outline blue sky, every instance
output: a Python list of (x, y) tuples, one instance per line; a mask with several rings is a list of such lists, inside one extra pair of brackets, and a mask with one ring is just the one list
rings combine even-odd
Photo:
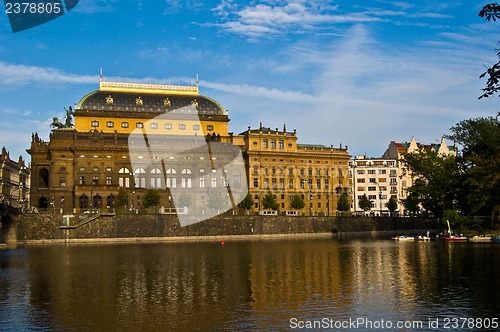
[(476, 15), (485, 2), (473, 1), (396, 1), (378, 0), (356, 1), (317, 1), (287, 0), (252, 1), (179, 1), (81, 0), (74, 9), (58, 19), (22, 32), (12, 33), (5, 12), (0, 13), (0, 144), (5, 145), (15, 159), (29, 147), (32, 132), (37, 132), (47, 141), (53, 116), (64, 117), (64, 108), (78, 102), (85, 94), (98, 88), (101, 66), (106, 80), (172, 84), (192, 83), (199, 73), (200, 92), (219, 101), (229, 111), (231, 132), (239, 133), (262, 122), (264, 126), (281, 129), (285, 122), (288, 130), (297, 129), (300, 143), (349, 146), (350, 153), (379, 157), (391, 141), (409, 141), (413, 135), (419, 142), (430, 143), (440, 139), (458, 121), (474, 117), (495, 115), (498, 111), (499, 99), (477, 100), (485, 81), (478, 78), (486, 65), (495, 63), (499, 37), (498, 23), (484, 21)]

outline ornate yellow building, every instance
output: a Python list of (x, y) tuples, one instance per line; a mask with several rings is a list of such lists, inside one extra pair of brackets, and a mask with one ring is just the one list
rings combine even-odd
[[(200, 162), (193, 159), (203, 159), (202, 152), (198, 155), (194, 148), (189, 155), (182, 154), (182, 142), (189, 141), (215, 142), (228, 148), (210, 152), (220, 154), (211, 158), (210, 162), (229, 163), (233, 155), (234, 148), (239, 147), (243, 153), (249, 190), (254, 197), (256, 210), (262, 211), (260, 200), (269, 191), (275, 194), (281, 211), (291, 210), (290, 201), (294, 194), (300, 194), (307, 204), (301, 214), (332, 214), (336, 209), (337, 196), (348, 189), (347, 164), (349, 157), (347, 148), (336, 148), (317, 145), (297, 144), (297, 133), (261, 128), (254, 130), (249, 129), (239, 135), (234, 135), (228, 131), (229, 116), (226, 110), (216, 101), (199, 93), (198, 86), (161, 85), (109, 82), (101, 80), (99, 89), (84, 96), (76, 106), (73, 113), (68, 111), (66, 125), (60, 123), (55, 119), (49, 141), (45, 143), (37, 134), (33, 134), (31, 146), (28, 151), (32, 158), (31, 204), (41, 209), (69, 212), (80, 212), (93, 208), (114, 210), (119, 187), (124, 187), (129, 196), (128, 208), (140, 208), (143, 195), (147, 187), (156, 189), (160, 192), (162, 210), (175, 208), (172, 188), (187, 188), (196, 193), (190, 205), (206, 205), (217, 188), (241, 188), (244, 175), (235, 171), (229, 175), (215, 176), (213, 167), (200, 167)], [(169, 138), (158, 154), (145, 148), (141, 153), (131, 153), (137, 142), (130, 140), (131, 133), (144, 133), (145, 146), (149, 147), (156, 138)], [(170, 167), (161, 161), (168, 158)], [(70, 121), (74, 114), (74, 127)]]
[(280, 211), (287, 211), (294, 214), (291, 204), (294, 195), (299, 195), (306, 204), (304, 209), (296, 212), (299, 214), (314, 215), (322, 214), (327, 215), (333, 214), (337, 208), (337, 199), (340, 194), (349, 192), (348, 173), (348, 161), (350, 157), (347, 148), (337, 148), (321, 145), (299, 144), (296, 130), (289, 132), (284, 125), (283, 130), (266, 128), (261, 126), (257, 129), (250, 128), (236, 137), (245, 149), (245, 161), (248, 166), (249, 192), (253, 195), (256, 209), (263, 212), (262, 199), (269, 191), (274, 194), (280, 207)]

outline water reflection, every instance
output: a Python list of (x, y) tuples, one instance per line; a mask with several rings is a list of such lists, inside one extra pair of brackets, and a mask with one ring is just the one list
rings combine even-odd
[(493, 317), (499, 310), (500, 269), (495, 264), (500, 257), (500, 247), (491, 244), (425, 243), (397, 243), (389, 241), (341, 241), (324, 239), (243, 242), (207, 243), (132, 245), (35, 247), (0, 252), (0, 322), (10, 330), (38, 328), (56, 330), (139, 330), (288, 329), (290, 318), (295, 317), (302, 320), (319, 320), (325, 317), (337, 320), (361, 317), (390, 320), (426, 320), (433, 317)]

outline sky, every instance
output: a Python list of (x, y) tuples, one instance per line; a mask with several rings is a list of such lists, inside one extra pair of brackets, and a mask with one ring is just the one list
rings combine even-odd
[(77, 103), (83, 96), (99, 88), (99, 72), (102, 67), (104, 80), (164, 84), (193, 84), (198, 74), (200, 93), (218, 101), (229, 111), (229, 129), (237, 135), (250, 127), (257, 128), (261, 121), (264, 127), (297, 130), (299, 143), (347, 146), (351, 155), (381, 156), (391, 141), (404, 142), (414, 137), (420, 143), (435, 143), (462, 119), (497, 115), (499, 103), (497, 98), (477, 100), (486, 81), (479, 78), (486, 66), (496, 63), (500, 22), (486, 22), (477, 15), (485, 2), (466, 0), (444, 1), (392, 1), (388, 0), (336, 1), (271, 0), (267, 1), (127, 0), (81, 0), (75, 8), (57, 19), (24, 31), (13, 33), (4, 9), (0, 14), (0, 145), (5, 146), (15, 161), (21, 153), (29, 162), (28, 150), (33, 131), (48, 142), (52, 117), (64, 118), (64, 108)]

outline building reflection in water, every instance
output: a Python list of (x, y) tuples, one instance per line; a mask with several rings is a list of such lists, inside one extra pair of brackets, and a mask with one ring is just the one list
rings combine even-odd
[(43, 327), (53, 330), (139, 330), (288, 329), (290, 318), (317, 320), (324, 318), (339, 320), (352, 318), (422, 320), (466, 309), (475, 316), (500, 309), (497, 300), (500, 287), (492, 287), (492, 283), (500, 279), (500, 272), (490, 260), (500, 255), (494, 247), (465, 247), (443, 243), (397, 243), (389, 241), (340, 241), (325, 239), (315, 240), (245, 241), (220, 243), (186, 243), (131, 245), (34, 247), (10, 252), (16, 257), (1, 254), (0, 315), (2, 322), (16, 320), (28, 326)]

